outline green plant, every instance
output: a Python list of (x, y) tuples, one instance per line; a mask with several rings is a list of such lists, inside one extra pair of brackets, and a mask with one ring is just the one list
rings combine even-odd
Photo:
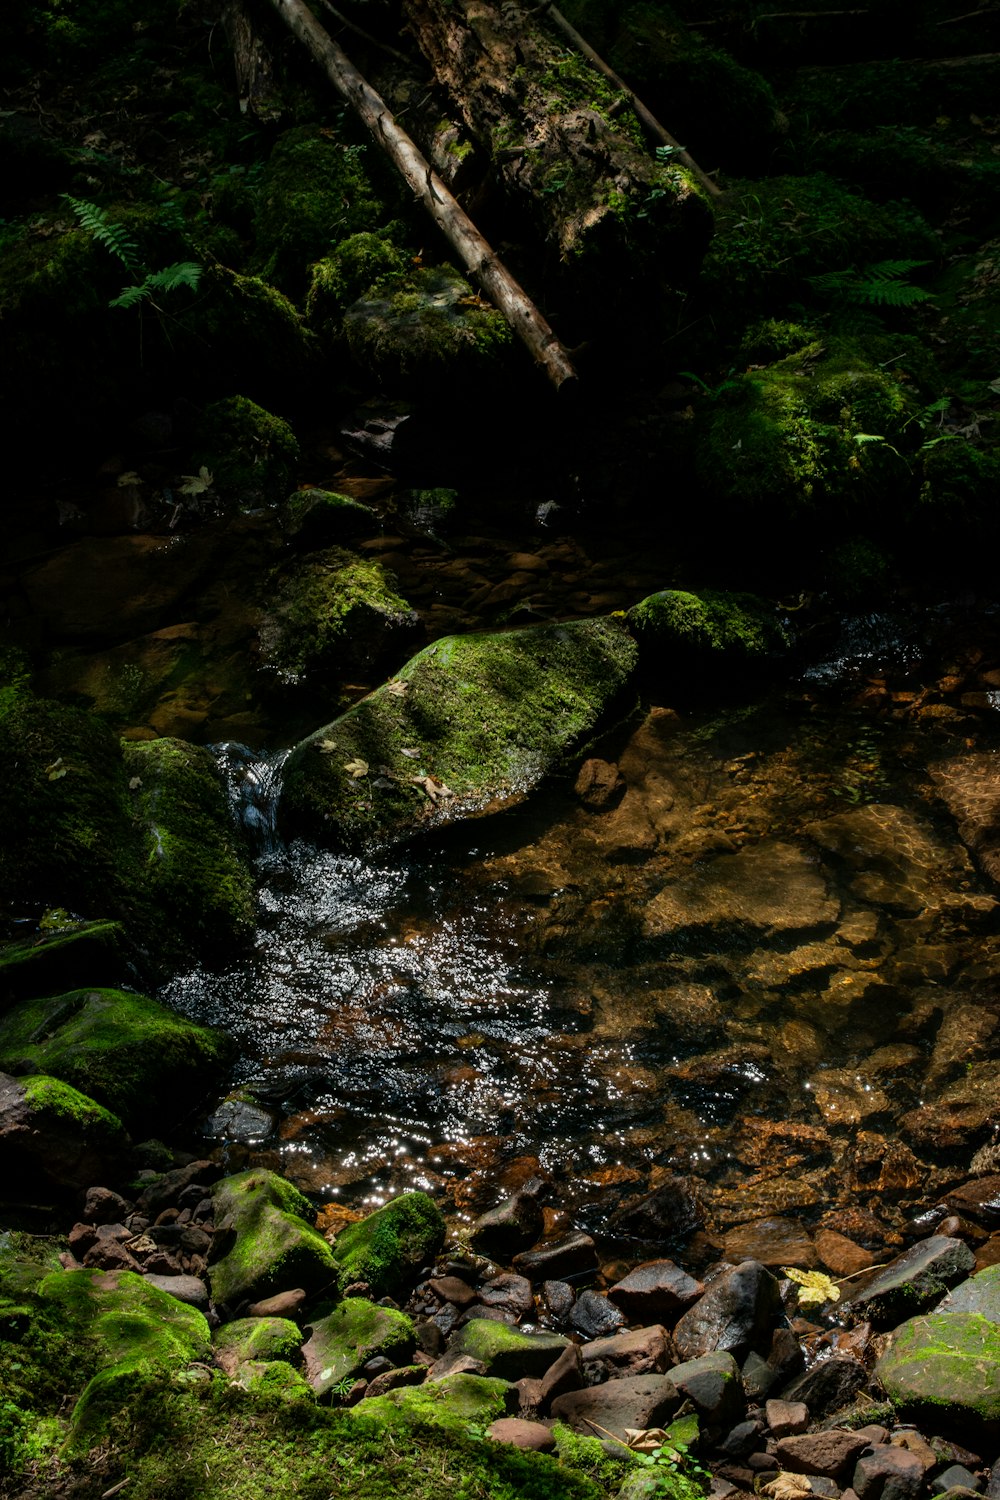
[[(124, 288), (120, 294), (109, 302), (110, 307), (132, 308), (148, 300), (155, 308), (154, 293), (175, 290), (183, 286), (197, 290), (203, 268), (200, 263), (189, 261), (175, 262), (159, 271), (150, 271), (143, 262), (139, 247), (123, 225), (111, 220), (106, 210), (90, 201), (63, 194), (81, 225), (121, 263), (132, 276), (142, 277), (141, 281)], [(172, 205), (172, 212), (176, 218), (176, 207)]]
[(913, 271), (929, 264), (927, 260), (886, 260), (870, 264), (859, 270), (855, 267), (806, 278), (810, 286), (820, 295), (834, 300), (858, 305), (900, 307), (908, 307), (930, 299), (931, 294), (924, 289), (910, 284), (906, 279)]

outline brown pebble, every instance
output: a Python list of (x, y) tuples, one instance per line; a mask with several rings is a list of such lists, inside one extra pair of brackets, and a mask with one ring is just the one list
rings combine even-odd
[(542, 1424), (515, 1417), (507, 1417), (495, 1420), (487, 1430), (487, 1436), (495, 1441), (506, 1443), (526, 1451), (549, 1452), (555, 1448), (555, 1439), (551, 1430)]
[(247, 1310), (247, 1315), (251, 1317), (279, 1317), (297, 1321), (297, 1316), (304, 1306), (306, 1299), (305, 1289), (297, 1288), (281, 1292), (251, 1304)]

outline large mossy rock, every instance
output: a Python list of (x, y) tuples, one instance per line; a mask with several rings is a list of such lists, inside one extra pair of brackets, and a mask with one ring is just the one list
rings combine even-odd
[(113, 1423), (117, 1413), (129, 1396), (157, 1377), (179, 1371), (191, 1362), (210, 1358), (211, 1334), (204, 1315), (132, 1273), (79, 1270), (51, 1274), (39, 1285), (38, 1296), (57, 1316), (87, 1368), (97, 1367), (76, 1404), (72, 1419), (71, 1444), (88, 1444)]
[(604, 618), (491, 634), (456, 636), (437, 641), (406, 663), (398, 676), (295, 747), (287, 763), (281, 809), (286, 826), (336, 843), (398, 842), (427, 827), (511, 805), (527, 793), (596, 727), (627, 684), (637, 661), (637, 645), (622, 619)]
[(302, 1332), (294, 1322), (281, 1317), (255, 1317), (240, 1319), (224, 1325), (213, 1333), (213, 1351), (216, 1361), (227, 1374), (235, 1377), (247, 1364), (258, 1365), (277, 1362), (295, 1365), (300, 1360), (303, 1341)]
[(771, 604), (752, 595), (705, 590), (698, 592), (666, 590), (647, 597), (629, 611), (627, 619), (640, 644), (640, 661), (645, 670), (662, 671), (669, 668), (748, 663), (778, 654), (789, 646), (790, 634)]
[(234, 1308), (243, 1302), (298, 1287), (312, 1293), (333, 1282), (338, 1269), (328, 1244), (311, 1225), (313, 1214), (307, 1199), (289, 1182), (263, 1168), (223, 1179), (213, 1188), (216, 1226), (228, 1230), (232, 1240), (229, 1251), (208, 1268), (213, 1299)]
[(196, 438), (195, 461), (211, 472), (214, 488), (223, 496), (248, 506), (279, 502), (294, 482), (299, 456), (299, 445), (292, 430), (285, 421), (244, 396), (236, 395), (211, 403), (200, 416)]
[(351, 1410), (361, 1416), (389, 1421), (402, 1417), (415, 1424), (441, 1427), (463, 1437), (467, 1435), (470, 1427), (482, 1428), (519, 1408), (517, 1386), (501, 1379), (480, 1377), (463, 1373), (457, 1373), (416, 1386), (399, 1387), (383, 1395), (364, 1402)]
[(409, 1317), (393, 1308), (381, 1307), (361, 1297), (350, 1297), (341, 1302), (331, 1313), (312, 1322), (309, 1339), (302, 1349), (306, 1378), (318, 1396), (322, 1396), (345, 1380), (359, 1375), (364, 1365), (371, 1359), (381, 1355), (397, 1366), (407, 1364), (415, 1349), (415, 1329)]
[(55, 1189), (76, 1192), (86, 1183), (114, 1179), (125, 1165), (130, 1141), (118, 1117), (63, 1081), (41, 1074), (19, 1079), (0, 1072), (0, 1149), (4, 1164), (3, 1194), (15, 1200), (24, 1190), (33, 1191), (40, 1180)]
[(93, 985), (112, 985), (121, 981), (130, 969), (122, 924), (111, 920), (78, 921), (63, 913), (50, 913), (44, 928), (28, 936), (0, 945), (0, 1010), (12, 999), (61, 992), (82, 978)]
[(919, 1423), (926, 1430), (978, 1437), (1000, 1431), (1000, 1327), (991, 1319), (967, 1312), (940, 1312), (910, 1320), (894, 1331), (890, 1345), (876, 1366), (876, 1374), (894, 1406), (902, 1415)]
[(124, 762), (132, 803), (132, 815), (140, 843), (145, 901), (177, 927), (199, 951), (217, 954), (229, 950), (250, 936), (254, 923), (254, 893), (246, 852), (237, 842), (212, 755), (206, 748), (166, 738), (125, 745)]
[(343, 680), (344, 674), (401, 659), (422, 637), (418, 616), (395, 589), (379, 562), (333, 547), (311, 555), (290, 570), (278, 584), (276, 598), (259, 628), (264, 663), (293, 679), (305, 675), (312, 679), (330, 678)]
[(61, 1079), (94, 1099), (121, 1118), (137, 1138), (185, 1115), (200, 1098), (231, 1056), (231, 1042), (221, 1033), (194, 1023), (146, 996), (113, 989), (91, 989), (17, 1003), (0, 1021), (0, 1068), (19, 1075), (47, 1074)]
[(466, 1358), (474, 1359), (484, 1367), (487, 1376), (516, 1381), (523, 1377), (540, 1379), (571, 1341), (562, 1335), (544, 1330), (529, 1331), (490, 1319), (472, 1318), (450, 1340), (448, 1353), (434, 1373), (448, 1374), (448, 1363)]
[(374, 1298), (394, 1294), (415, 1278), (420, 1269), (435, 1257), (444, 1242), (446, 1226), (439, 1209), (425, 1193), (418, 1191), (401, 1195), (358, 1222), (347, 1226), (336, 1238), (332, 1252), (337, 1265), (337, 1280), (341, 1290), (354, 1283), (365, 1283)]

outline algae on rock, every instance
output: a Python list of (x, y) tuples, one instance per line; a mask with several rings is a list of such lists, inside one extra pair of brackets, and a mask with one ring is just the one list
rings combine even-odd
[(416, 1191), (398, 1196), (373, 1213), (343, 1229), (334, 1242), (332, 1252), (337, 1268), (337, 1281), (341, 1290), (354, 1283), (366, 1283), (372, 1297), (394, 1295), (438, 1253), (444, 1241), (445, 1223), (439, 1209), (425, 1193)]
[(401, 668), (398, 676), (295, 747), (286, 765), (282, 810), (287, 826), (308, 828), (310, 836), (356, 844), (368, 839), (398, 842), (422, 828), (506, 806), (518, 801), (599, 725), (629, 682), (637, 661), (637, 646), (623, 619), (603, 617), (502, 633), (448, 637), (435, 642)]
[(230, 1306), (299, 1286), (312, 1293), (333, 1282), (337, 1268), (328, 1244), (311, 1225), (312, 1211), (307, 1199), (287, 1181), (265, 1169), (247, 1171), (221, 1180), (213, 1189), (216, 1225), (229, 1231), (230, 1248), (208, 1268), (213, 1298)]
[(365, 1364), (376, 1356), (384, 1356), (395, 1366), (407, 1364), (415, 1349), (415, 1330), (410, 1317), (394, 1308), (379, 1306), (365, 1298), (352, 1296), (343, 1300), (330, 1314), (313, 1320), (308, 1341), (302, 1349), (306, 1376), (317, 1396), (322, 1397), (345, 1380), (359, 1376)]

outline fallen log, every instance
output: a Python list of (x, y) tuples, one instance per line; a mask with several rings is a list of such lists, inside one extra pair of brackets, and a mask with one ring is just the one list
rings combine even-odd
[(448, 240), (468, 270), (489, 296), (557, 389), (576, 378), (576, 372), (567, 353), (544, 318), (437, 175), (373, 88), (369, 85), (337, 43), (325, 31), (302, 0), (270, 0), (274, 8), (325, 71), (331, 82), (369, 129)]
[(579, 54), (568, 50), (540, 23), (541, 17), (512, 0), (402, 0), (407, 25), (458, 115), (472, 135), (486, 150), (512, 202), (521, 205), (544, 240), (556, 249), (561, 262), (572, 265), (574, 280), (606, 297), (617, 280), (645, 279), (652, 268), (657, 278), (683, 282), (699, 261), (710, 235), (711, 215), (701, 180), (673, 154), (661, 161), (648, 153), (630, 106), (630, 93), (614, 87)]

